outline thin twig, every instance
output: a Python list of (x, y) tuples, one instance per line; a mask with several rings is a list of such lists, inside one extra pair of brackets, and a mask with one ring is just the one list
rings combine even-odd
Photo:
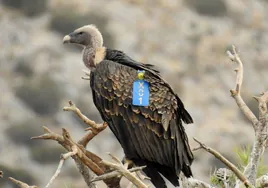
[(245, 103), (241, 96), (241, 90), (243, 79), (243, 72), (244, 72), (243, 68), (243, 64), (236, 50), (235, 46), (232, 46), (232, 52), (228, 51), (227, 50), (227, 54), (233, 63), (234, 61), (238, 66), (235, 70), (237, 76), (236, 77), (236, 84), (235, 89), (230, 90), (231, 94), (231, 95), (235, 100), (238, 106), (244, 114), (252, 123), (254, 129), (256, 129), (257, 123), (258, 125), (258, 120), (251, 110), (248, 107)]
[(60, 142), (64, 142), (64, 140), (63, 136), (62, 136), (51, 131), (48, 127), (44, 126), (43, 125), (43, 129), (45, 133), (45, 134), (38, 136), (31, 137), (31, 139), (43, 139), (54, 140)]
[[(91, 182), (91, 181), (95, 176), (95, 174), (99, 176), (100, 175), (104, 174), (106, 172), (110, 171), (110, 168), (107, 168), (104, 164), (100, 163), (102, 159), (93, 153), (89, 151), (88, 152), (82, 144), (81, 146), (81, 142), (85, 142), (86, 138), (83, 138), (88, 136), (88, 132), (78, 143), (74, 142), (70, 134), (66, 129), (62, 129), (62, 135), (57, 134), (53, 132), (46, 127), (44, 127), (45, 134), (31, 138), (34, 139), (48, 139), (58, 141), (58, 143), (62, 145), (66, 150), (71, 152), (73, 147), (77, 147), (77, 154), (71, 157), (75, 160), (75, 162), (81, 174), (82, 174), (84, 179), (88, 186), (89, 187), (95, 187)], [(114, 178), (110, 179), (104, 180), (108, 187), (119, 187), (120, 178)]]
[(53, 182), (60, 173), (61, 171), (61, 169), (63, 165), (64, 161), (73, 156), (77, 154), (78, 152), (77, 147), (73, 147), (72, 149), (74, 150), (72, 151), (61, 155), (61, 159), (57, 169), (55, 173), (50, 180), (46, 186), (46, 188), (48, 188)]
[(80, 144), (84, 146), (85, 148), (91, 139), (92, 139), (98, 134), (105, 129), (108, 125), (105, 121), (101, 126), (97, 126), (100, 127), (96, 130), (94, 130), (94, 128), (89, 127), (86, 129), (84, 130), (88, 132), (77, 142)]
[(88, 118), (83, 114), (81, 112), (79, 108), (77, 108), (75, 104), (71, 101), (69, 101), (69, 106), (64, 107), (63, 110), (66, 111), (71, 111), (75, 112), (78, 117), (82, 120), (91, 128), (89, 128), (95, 135), (96, 133), (96, 135), (107, 127), (107, 124), (105, 123), (101, 124), (97, 124), (93, 121)]
[(27, 184), (21, 181), (15, 179), (11, 177), (9, 177), (9, 180), (13, 182), (13, 183), (17, 185), (21, 188), (38, 188), (38, 187), (34, 185), (35, 186), (30, 186)]
[(223, 163), (231, 170), (232, 170), (237, 177), (241, 180), (246, 187), (252, 187), (252, 186), (247, 179), (239, 169), (233, 164), (223, 156), (217, 151), (211, 148), (206, 146), (206, 145), (195, 138), (193, 138), (195, 142), (196, 141), (200, 146), (200, 147), (210, 153), (218, 159)]
[[(119, 172), (116, 170), (102, 175), (101, 176), (97, 176), (93, 179), (90, 181), (93, 182), (99, 181), (103, 180), (116, 177), (120, 177), (123, 176), (122, 173)], [(139, 167), (135, 167), (127, 170), (130, 172), (135, 172), (143, 170), (146, 166), (141, 166)]]
[(67, 151), (72, 152), (73, 152), (73, 148), (76, 147), (78, 151), (76, 155), (72, 156), (78, 166), (79, 170), (79, 172), (83, 172), (83, 176), (85, 180), (89, 187), (93, 187), (90, 184), (90, 180), (88, 181), (86, 180), (91, 179), (91, 175), (93, 178), (94, 174), (89, 172), (88, 172), (87, 168), (91, 169), (91, 170), (100, 175), (104, 173), (104, 171), (99, 168), (93, 161), (86, 156), (86, 152), (85, 148), (81, 145), (74, 142), (69, 133), (66, 129), (62, 129), (62, 135), (57, 134), (53, 132), (46, 127), (44, 127), (45, 134), (39, 136), (33, 137), (31, 138), (34, 139), (48, 139), (58, 141), (58, 143), (62, 145)]

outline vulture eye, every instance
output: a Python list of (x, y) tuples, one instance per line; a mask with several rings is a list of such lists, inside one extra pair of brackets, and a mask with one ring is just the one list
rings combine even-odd
[(82, 35), (83, 33), (84, 32), (79, 32), (78, 35)]

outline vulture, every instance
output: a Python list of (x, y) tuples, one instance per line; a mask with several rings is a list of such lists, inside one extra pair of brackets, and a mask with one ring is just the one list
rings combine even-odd
[(163, 177), (170, 181), (175, 186), (179, 186), (179, 176), (182, 171), (186, 177), (192, 177), (192, 172), (190, 167), (193, 160), (193, 155), (190, 148), (185, 130), (181, 122), (188, 124), (193, 122), (192, 118), (185, 108), (181, 100), (171, 87), (160, 75), (153, 65), (137, 62), (121, 51), (107, 48), (103, 44), (103, 39), (102, 35), (95, 25), (87, 25), (75, 30), (63, 38), (63, 43), (71, 43), (83, 46), (83, 54), (82, 58), (86, 67), (90, 69), (90, 86), (92, 90), (93, 101), (103, 120), (108, 123), (109, 127), (121, 145), (125, 154), (125, 158), (131, 161), (137, 166), (141, 166), (146, 165), (143, 171), (149, 177), (156, 188), (163, 188), (167, 187)]

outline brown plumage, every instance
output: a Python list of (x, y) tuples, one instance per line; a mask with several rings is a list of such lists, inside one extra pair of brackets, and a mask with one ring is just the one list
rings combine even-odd
[[(132, 161), (136, 165), (147, 165), (144, 171), (151, 179), (152, 183), (158, 188), (164, 188), (166, 185), (163, 179), (159, 174), (160, 173), (170, 181), (174, 186), (178, 186), (178, 176), (181, 171), (188, 177), (193, 176), (190, 167), (193, 160), (193, 156), (188, 143), (188, 139), (181, 121), (183, 121), (188, 124), (193, 122), (191, 117), (184, 107), (182, 102), (172, 89), (169, 84), (162, 79), (158, 71), (154, 69), (152, 65), (139, 63), (133, 60), (121, 51), (106, 49), (103, 45), (103, 40), (101, 34), (96, 27), (92, 25), (88, 25), (78, 29), (63, 38), (64, 43), (74, 43), (84, 46), (83, 55), (84, 64), (91, 70), (90, 85), (92, 90), (94, 103), (101, 115), (104, 121), (107, 122), (110, 128), (120, 143), (124, 151), (126, 158)], [(149, 84), (150, 95), (149, 106), (134, 106), (132, 103), (132, 91), (133, 83), (137, 78), (137, 70), (145, 71), (144, 78)]]

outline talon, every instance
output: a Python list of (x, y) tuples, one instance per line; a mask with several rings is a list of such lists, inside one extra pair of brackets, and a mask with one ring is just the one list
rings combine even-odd
[(124, 156), (123, 160), (122, 158), (122, 163), (123, 163), (125, 168), (128, 169), (132, 168), (134, 165), (133, 161), (129, 159), (128, 159)]

